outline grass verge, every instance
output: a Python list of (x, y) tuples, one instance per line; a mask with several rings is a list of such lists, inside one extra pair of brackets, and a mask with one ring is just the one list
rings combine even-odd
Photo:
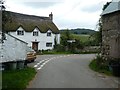
[(29, 83), (30, 79), (31, 81), (34, 76), (35, 76), (36, 72), (34, 68), (26, 67), (26, 68), (19, 70), (5, 71), (2, 72), (2, 87), (3, 89), (1, 90), (7, 90), (5, 89), (10, 90), (14, 90), (12, 89), (17, 90), (24, 90)]
[(46, 52), (46, 51), (42, 53), (38, 52), (37, 55), (42, 55), (46, 54), (44, 55), (49, 54), (73, 54), (75, 53), (67, 52), (63, 52), (51, 51)]
[(97, 72), (106, 74), (107, 75), (112, 76), (112, 72), (110, 71), (108, 67), (102, 67), (102, 68), (98, 66), (96, 60), (92, 60), (89, 65), (89, 67), (93, 70)]
[(68, 52), (70, 51), (66, 52), (68, 51), (63, 52), (51, 51), (43, 51), (45, 52), (40, 53), (42, 52), (37, 52), (37, 55), (41, 55), (52, 54), (95, 54), (99, 52)]

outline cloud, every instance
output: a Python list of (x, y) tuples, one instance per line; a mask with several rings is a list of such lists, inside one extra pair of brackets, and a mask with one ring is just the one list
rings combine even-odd
[[(100, 7), (99, 3), (96, 4), (91, 6), (85, 7), (81, 9), (83, 12), (90, 12), (88, 13), (96, 12), (101, 10), (101, 5)], [(97, 8), (96, 9), (96, 7), (97, 7)]]
[(24, 4), (26, 6), (34, 8), (48, 8), (58, 3), (59, 2), (24, 2), (20, 4)]
[(120, 0), (113, 0), (113, 2), (119, 2)]
[(53, 19), (54, 23), (58, 26), (59, 29), (66, 28), (77, 28), (81, 27), (94, 29), (95, 28), (98, 21), (100, 17), (100, 13), (101, 15), (103, 5), (108, 1), (112, 1), (110, 0), (89, 0), (91, 1), (85, 0), (6, 0), (6, 3), (9, 8), (6, 9), (12, 11), (13, 11), (26, 14), (41, 16), (47, 16), (51, 13), (49, 12), (53, 12)]

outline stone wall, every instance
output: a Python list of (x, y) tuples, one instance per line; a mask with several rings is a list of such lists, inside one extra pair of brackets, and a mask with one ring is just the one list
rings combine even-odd
[(102, 54), (104, 59), (115, 58), (120, 58), (120, 11), (116, 12), (110, 14), (104, 15), (102, 17)]

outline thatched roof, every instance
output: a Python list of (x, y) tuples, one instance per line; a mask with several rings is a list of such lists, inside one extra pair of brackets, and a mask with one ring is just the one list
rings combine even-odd
[(11, 31), (16, 31), (21, 25), (26, 32), (32, 32), (36, 27), (41, 31), (39, 32), (44, 33), (46, 32), (50, 29), (52, 32), (57, 34), (58, 32), (59, 34), (59, 31), (57, 27), (52, 21), (49, 17), (43, 17), (31, 15), (27, 15), (13, 12), (8, 11), (4, 11), (3, 14), (3, 19), (4, 17), (3, 22), (4, 22), (3, 29), (8, 32), (10, 31), (13, 32)]

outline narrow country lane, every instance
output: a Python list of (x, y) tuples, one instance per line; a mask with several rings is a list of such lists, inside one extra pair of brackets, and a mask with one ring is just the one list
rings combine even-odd
[(35, 62), (34, 63), (30, 63), (29, 66), (36, 68), (37, 72), (37, 74), (34, 79), (30, 83), (28, 86), (28, 88), (118, 88), (118, 78), (106, 76), (93, 71), (90, 69), (89, 68), (89, 64), (92, 59), (95, 58), (95, 54), (85, 54), (77, 55), (74, 54), (70, 55), (46, 55), (38, 56)]

